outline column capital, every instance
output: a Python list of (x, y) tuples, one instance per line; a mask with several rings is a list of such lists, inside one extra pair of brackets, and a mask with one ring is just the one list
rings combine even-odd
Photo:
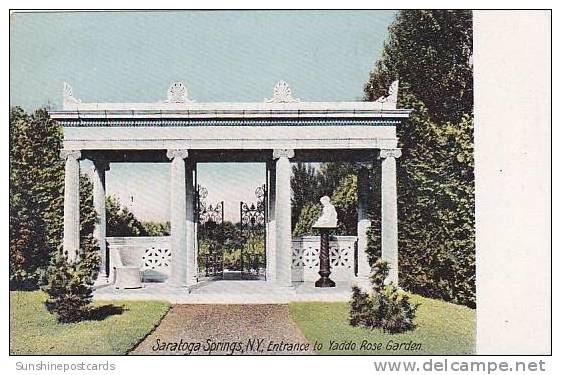
[(394, 158), (398, 158), (401, 157), (402, 154), (401, 149), (397, 148), (393, 149), (380, 149), (378, 159)]
[(186, 149), (168, 149), (166, 154), (167, 158), (171, 159), (172, 160), (176, 158), (186, 159), (188, 157), (189, 151)]
[(283, 157), (288, 158), (290, 158), (289, 159), (294, 157), (294, 149), (274, 149), (273, 152), (273, 159), (279, 159)]
[(79, 160), (81, 157), (81, 151), (79, 150), (73, 150), (64, 149), (60, 150), (60, 157), (65, 160), (69, 159)]

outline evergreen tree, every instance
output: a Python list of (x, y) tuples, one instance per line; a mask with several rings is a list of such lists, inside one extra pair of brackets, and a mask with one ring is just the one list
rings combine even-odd
[[(400, 284), (410, 291), (430, 297), (443, 299), (475, 307), (475, 236), (473, 150), (473, 91), (471, 58), (472, 50), (472, 19), (470, 11), (400, 11), (390, 29), (390, 34), (382, 55), (365, 86), (365, 99), (370, 100), (382, 96), (393, 79), (400, 79), (399, 107), (415, 109), (410, 118), (397, 129), (403, 154), (398, 163), (398, 200), (400, 267)], [(370, 252), (378, 251), (378, 237), (373, 235)]]
[[(62, 246), (64, 199), (64, 163), (59, 154), (62, 144), (62, 131), (59, 125), (50, 119), (45, 109), (40, 109), (31, 115), (27, 114), (19, 107), (13, 107), (10, 112), (10, 287), (14, 289), (35, 289), (45, 281), (45, 272), (49, 264), (50, 257)], [(80, 226), (81, 247), (87, 251), (95, 251), (96, 247), (92, 236), (96, 215), (93, 206), (92, 185), (85, 176), (80, 176)]]

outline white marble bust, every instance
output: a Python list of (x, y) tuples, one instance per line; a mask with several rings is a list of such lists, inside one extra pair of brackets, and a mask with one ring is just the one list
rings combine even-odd
[(323, 196), (320, 201), (323, 207), (321, 215), (318, 220), (314, 223), (313, 228), (333, 228), (337, 227), (337, 213), (334, 205), (330, 202), (330, 198), (328, 196)]

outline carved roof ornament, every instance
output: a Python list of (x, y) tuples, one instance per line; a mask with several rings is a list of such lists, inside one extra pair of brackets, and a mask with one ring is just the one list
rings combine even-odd
[(63, 106), (65, 107), (69, 105), (81, 103), (81, 100), (76, 99), (73, 95), (73, 91), (72, 86), (70, 86), (67, 82), (63, 82)]
[(383, 96), (379, 98), (374, 102), (381, 103), (397, 103), (397, 99), (399, 83), (399, 80), (394, 80), (396, 81), (393, 81), (388, 90), (388, 95), (384, 97), (385, 96)]
[(293, 98), (291, 90), (287, 82), (280, 80), (275, 86), (273, 90), (273, 98), (269, 99), (265, 99), (265, 102), (270, 103), (289, 103), (300, 102), (300, 99)]
[(173, 82), (170, 86), (167, 92), (167, 98), (166, 103), (190, 103), (194, 101), (188, 98), (188, 92), (187, 88), (183, 82)]

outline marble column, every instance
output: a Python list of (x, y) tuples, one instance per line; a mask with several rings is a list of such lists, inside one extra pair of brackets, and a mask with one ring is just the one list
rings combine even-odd
[(357, 218), (357, 229), (358, 267), (358, 272), (357, 277), (363, 279), (368, 279), (371, 273), (371, 268), (368, 261), (367, 248), (367, 240), (368, 242), (367, 232), (371, 225), (371, 223), (368, 217), (368, 205), (369, 183), (369, 165), (360, 163), (357, 178), (358, 201)]
[(78, 260), (80, 245), (80, 204), (79, 187), (80, 171), (79, 160), (81, 157), (81, 152), (77, 150), (61, 150), (61, 156), (65, 161), (64, 205), (64, 226), (63, 251), (67, 254), (69, 262), (75, 262)]
[(268, 163), (267, 167), (268, 189), (267, 215), (268, 219), (266, 230), (266, 281), (269, 283), (276, 283), (276, 222), (275, 215), (276, 193), (276, 170), (273, 163)]
[(100, 255), (100, 262), (98, 280), (99, 283), (103, 283), (108, 281), (107, 247), (106, 244), (106, 188), (105, 184), (106, 180), (105, 175), (106, 171), (110, 168), (109, 162), (104, 160), (93, 160), (92, 172), (93, 186), (93, 203), (97, 216), (96, 223), (94, 229), (94, 237), (98, 243)]
[(195, 203), (194, 180), (194, 167), (191, 162), (186, 164), (186, 177), (185, 181), (186, 189), (186, 209), (187, 253), (187, 287), (196, 284), (198, 279), (198, 268), (196, 250), (195, 215)]
[(180, 287), (187, 286), (188, 262), (187, 227), (186, 185), (186, 167), (185, 160), (188, 156), (188, 150), (176, 149), (167, 150), (167, 156), (171, 161), (171, 213), (170, 217), (171, 227), (171, 252), (172, 258), (170, 282), (174, 286)]
[(278, 285), (285, 286), (292, 286), (291, 282), (292, 251), (291, 218), (291, 187), (290, 183), (291, 175), (291, 171), (290, 158), (294, 157), (294, 150), (290, 149), (279, 149), (273, 151), (273, 157), (276, 161), (276, 180), (275, 184), (276, 188), (275, 207), (276, 243), (276, 281)]
[(382, 249), (382, 259), (388, 263), (390, 267), (389, 275), (386, 281), (388, 283), (392, 282), (398, 286), (398, 228), (397, 205), (396, 159), (401, 156), (401, 149), (381, 149), (379, 156), (381, 160), (381, 201), (382, 239), (381, 243)]

